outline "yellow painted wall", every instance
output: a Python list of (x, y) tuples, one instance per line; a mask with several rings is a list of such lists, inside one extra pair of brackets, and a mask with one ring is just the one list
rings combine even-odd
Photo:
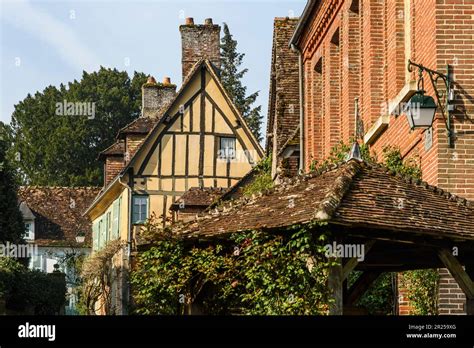
[[(151, 137), (145, 143), (134, 159), (133, 170), (134, 176), (141, 175), (146, 177), (134, 177), (134, 190), (141, 194), (145, 193), (149, 195), (149, 213), (154, 212), (159, 218), (163, 213), (164, 204), (166, 204), (165, 210), (169, 215), (169, 206), (183, 193), (190, 188), (199, 186), (199, 163), (200, 153), (204, 150), (203, 176), (207, 177), (203, 179), (204, 186), (209, 187), (217, 186), (226, 188), (235, 183), (252, 169), (252, 165), (243, 154), (244, 148), (250, 150), (251, 155), (255, 157), (255, 164), (260, 158), (258, 152), (242, 127), (238, 127), (238, 118), (210, 74), (206, 71), (206, 91), (219, 108), (214, 108), (214, 124), (213, 120), (213, 105), (209, 99), (205, 98), (204, 149), (200, 149), (200, 123), (201, 95), (198, 95), (190, 105), (183, 107), (200, 89), (200, 73), (196, 74), (170, 108), (168, 112), (170, 116), (178, 115), (177, 119), (170, 125), (162, 123)], [(215, 157), (220, 143), (219, 136), (227, 136), (236, 137), (237, 159), (228, 163)], [(122, 188), (120, 193), (115, 193), (116, 197), (122, 197), (120, 228), (121, 238), (126, 241), (130, 215), (128, 190)], [(109, 196), (107, 204), (102, 204), (101, 208), (96, 210), (94, 221), (98, 220), (111, 209), (113, 201)], [(143, 173), (138, 173), (148, 154), (153, 149), (153, 152), (146, 163)], [(189, 177), (184, 177), (186, 173), (186, 144), (189, 148), (187, 168)], [(154, 149), (153, 145), (161, 135), (161, 142)], [(227, 178), (227, 169), (229, 165), (231, 179)], [(174, 177), (172, 177), (172, 165), (174, 161)], [(127, 178), (123, 178), (123, 182), (127, 182)], [(173, 135), (175, 140), (173, 147)], [(232, 129), (229, 124), (236, 128)], [(214, 130), (214, 134), (209, 134)]]

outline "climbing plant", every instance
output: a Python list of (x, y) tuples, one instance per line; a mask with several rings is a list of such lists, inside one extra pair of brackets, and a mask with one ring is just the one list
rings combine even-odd
[(100, 312), (105, 312), (105, 314), (113, 314), (115, 309), (112, 303), (112, 287), (117, 279), (117, 270), (114, 264), (114, 257), (122, 247), (121, 240), (114, 240), (106, 244), (104, 248), (94, 253), (83, 261), (81, 272), (81, 278), (82, 282), (79, 288), (79, 294), (78, 311), (82, 314), (94, 315)]
[[(132, 292), (135, 305), (134, 312), (140, 314), (180, 314), (188, 312), (192, 308), (193, 312), (217, 314), (326, 314), (330, 301), (327, 291), (327, 272), (330, 262), (325, 258), (323, 245), (327, 238), (323, 225), (303, 227), (295, 226), (283, 235), (273, 234), (260, 231), (233, 234), (226, 241), (190, 245), (174, 236), (167, 230), (161, 230), (155, 222), (150, 222), (145, 226), (145, 230), (154, 230), (156, 237), (153, 246), (140, 254), (131, 275)], [(321, 233), (315, 234), (308, 232), (313, 228), (319, 228)]]
[(417, 315), (434, 315), (438, 314), (438, 305), (437, 296), (439, 288), (439, 272), (435, 269), (427, 269), (425, 270), (418, 270), (403, 272), (400, 278), (401, 285), (407, 290), (407, 296), (412, 307), (412, 314)]
[[(330, 233), (324, 223), (314, 222), (306, 226), (294, 225), (279, 235), (260, 231), (251, 231), (233, 234), (223, 240), (208, 242), (186, 241), (171, 233), (170, 227), (164, 228), (153, 216), (145, 225), (142, 234), (152, 244), (147, 250), (139, 253), (136, 264), (131, 273), (131, 283), (134, 307), (133, 311), (138, 314), (167, 314), (200, 313), (223, 314), (294, 314), (327, 314), (332, 299), (328, 295), (327, 276), (331, 262), (324, 255), (324, 248)], [(392, 314), (395, 300), (394, 291), (394, 274), (388, 273), (379, 278), (359, 301), (359, 305), (365, 306), (371, 314)], [(383, 152), (385, 164), (395, 171), (414, 176), (421, 173), (415, 161), (404, 163), (398, 149), (386, 148)], [(270, 176), (271, 160), (267, 158), (257, 167), (257, 179), (244, 190), (244, 194), (249, 195), (270, 188), (273, 184)], [(326, 161), (314, 165), (319, 168), (344, 160), (350, 146), (340, 143), (335, 147)], [(376, 161), (363, 146), (362, 155), (367, 161)], [(349, 283), (357, 279), (357, 274), (352, 274)], [(418, 286), (424, 282), (413, 282)]]

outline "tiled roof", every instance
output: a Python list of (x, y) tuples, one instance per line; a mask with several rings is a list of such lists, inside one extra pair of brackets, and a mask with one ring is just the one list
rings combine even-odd
[(292, 51), (288, 44), (298, 21), (298, 18), (275, 18), (274, 24), (270, 87), (267, 127), (267, 133), (272, 135), (274, 126), (276, 119), (277, 129), (277, 140), (273, 139), (267, 142), (267, 149), (276, 141), (278, 153), (281, 151), (283, 145), (294, 132), (299, 123), (299, 75), (298, 54)]
[(229, 203), (206, 215), (201, 215), (195, 220), (187, 224), (175, 226), (175, 232), (185, 237), (211, 238), (229, 233), (258, 229), (274, 230), (283, 229), (296, 224), (304, 224), (314, 221), (326, 221), (331, 224), (343, 225), (351, 227), (357, 226), (375, 231), (395, 232), (407, 236), (421, 235), (426, 237), (474, 240), (474, 207), (473, 203), (447, 193), (440, 189), (421, 181), (399, 175), (378, 164), (370, 164), (353, 159), (345, 163), (331, 168), (325, 171), (295, 178), (251, 199), (245, 198)]
[(126, 134), (147, 134), (152, 130), (154, 126), (159, 120), (158, 118), (140, 117), (139, 117), (127, 125), (119, 131), (118, 138), (122, 137)]
[(196, 206), (207, 207), (215, 201), (225, 192), (226, 188), (219, 188), (209, 187), (205, 188), (193, 187), (187, 191), (172, 205), (171, 210), (178, 210), (181, 203), (184, 203), (185, 206)]
[(99, 154), (99, 159), (100, 159), (106, 156), (123, 156), (123, 155), (125, 151), (125, 144), (123, 140), (119, 140), (106, 149)]
[[(21, 187), (18, 192), (19, 200), (27, 204), (35, 218), (35, 243), (40, 246), (70, 246), (85, 247), (90, 246), (92, 229), (89, 219), (80, 215), (91, 203), (100, 190), (98, 187), (46, 187), (29, 186), (25, 187)], [(78, 232), (85, 232), (85, 243), (77, 244), (75, 239)]]
[(214, 207), (215, 205), (219, 204), (224, 201), (237, 199), (243, 196), (243, 191), (246, 186), (251, 184), (255, 179), (259, 173), (258, 166), (255, 166), (240, 179), (232, 186), (227, 189), (219, 198), (219, 200), (214, 202), (210, 207)]
[[(195, 63), (195, 64), (184, 80), (180, 88), (177, 92), (174, 97), (166, 106), (160, 114), (165, 115), (181, 95), (189, 83), (202, 67), (207, 67), (209, 72), (214, 79), (229, 105), (237, 117), (242, 127), (245, 127), (248, 131), (249, 136), (253, 139), (256, 145), (256, 149), (261, 156), (263, 156), (263, 149), (261, 149), (260, 145), (253, 135), (243, 117), (230, 98), (228, 94), (225, 90), (219, 77), (217, 68), (207, 59), (202, 59)], [(143, 148), (147, 148), (145, 145), (152, 141), (154, 133), (155, 133), (159, 126), (167, 118), (163, 117), (158, 117), (155, 122), (149, 127), (151, 127), (144, 138), (141, 144), (134, 153), (126, 166), (124, 167), (119, 175), (125, 173), (129, 168), (135, 164)], [(92, 203), (83, 213), (85, 215), (99, 202), (102, 196), (112, 184), (109, 184), (109, 186), (104, 188)], [(138, 121), (140, 118), (136, 120), (139, 123), (144, 121)], [(121, 130), (118, 137), (120, 137), (122, 130)], [(127, 129), (127, 125), (123, 130)]]

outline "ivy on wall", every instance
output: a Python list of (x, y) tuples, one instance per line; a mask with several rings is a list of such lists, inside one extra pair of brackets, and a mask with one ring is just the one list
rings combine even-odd
[(328, 306), (331, 300), (328, 296), (327, 273), (330, 263), (324, 256), (323, 244), (327, 239), (323, 225), (313, 226), (322, 230), (319, 236), (309, 232), (311, 227), (295, 226), (283, 235), (272, 234), (259, 231), (233, 234), (227, 240), (210, 244), (189, 245), (173, 236), (169, 232), (160, 229), (160, 225), (150, 221), (145, 227), (146, 233), (154, 233), (156, 237), (152, 247), (138, 256), (137, 264), (131, 275), (131, 284), (135, 307), (134, 312), (140, 314), (170, 314), (197, 313), (224, 314), (282, 315), (287, 314), (327, 314)]

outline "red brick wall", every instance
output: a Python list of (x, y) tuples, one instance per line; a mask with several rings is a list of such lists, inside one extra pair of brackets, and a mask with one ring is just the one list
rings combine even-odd
[(117, 175), (124, 167), (125, 163), (123, 157), (119, 156), (107, 156), (105, 163), (104, 179), (105, 182), (104, 186), (107, 186)]
[[(408, 81), (417, 79), (417, 71), (407, 72), (407, 59), (445, 73), (447, 63), (452, 66), (456, 96), (453, 126), (455, 133), (454, 147), (449, 149), (444, 121), (439, 111), (433, 125), (432, 146), (426, 149), (427, 130), (410, 131), (405, 115), (390, 116), (388, 127), (370, 146), (371, 153), (381, 161), (383, 148), (388, 145), (399, 147), (404, 158), (414, 158), (420, 164), (424, 180), (457, 195), (474, 201), (474, 0), (392, 0), (388, 1), (370, 0), (350, 1), (335, 0), (322, 3), (314, 12), (302, 35), (300, 47), (303, 53), (305, 68), (305, 121), (306, 171), (312, 159), (321, 160), (328, 155), (331, 147), (339, 140), (348, 141), (353, 132), (354, 112), (354, 98), (358, 96), (360, 114), (366, 132), (380, 116), (387, 115), (388, 103), (396, 97)], [(458, 314), (463, 305), (464, 296), (445, 270), (441, 270), (440, 303), (440, 314)], [(429, 77), (425, 73), (425, 89), (429, 95), (435, 96)], [(340, 30), (340, 47), (331, 42), (335, 30)], [(322, 55), (322, 75), (314, 71), (315, 64)]]
[(367, 0), (365, 1), (360, 1), (360, 9), (362, 16), (360, 24), (362, 40), (361, 41), (361, 59), (362, 63), (360, 96), (361, 100), (361, 115), (365, 130), (369, 128), (371, 124), (381, 116), (381, 109), (386, 100), (385, 87), (386, 82), (384, 77), (385, 71), (385, 53), (384, 2), (376, 0)]
[(341, 33), (341, 53), (342, 57), (341, 74), (341, 131), (342, 139), (348, 139), (354, 135), (355, 119), (354, 113), (355, 109), (355, 98), (359, 96), (360, 52), (359, 14), (358, 9), (349, 9), (346, 4), (345, 9), (341, 14), (342, 18)]

